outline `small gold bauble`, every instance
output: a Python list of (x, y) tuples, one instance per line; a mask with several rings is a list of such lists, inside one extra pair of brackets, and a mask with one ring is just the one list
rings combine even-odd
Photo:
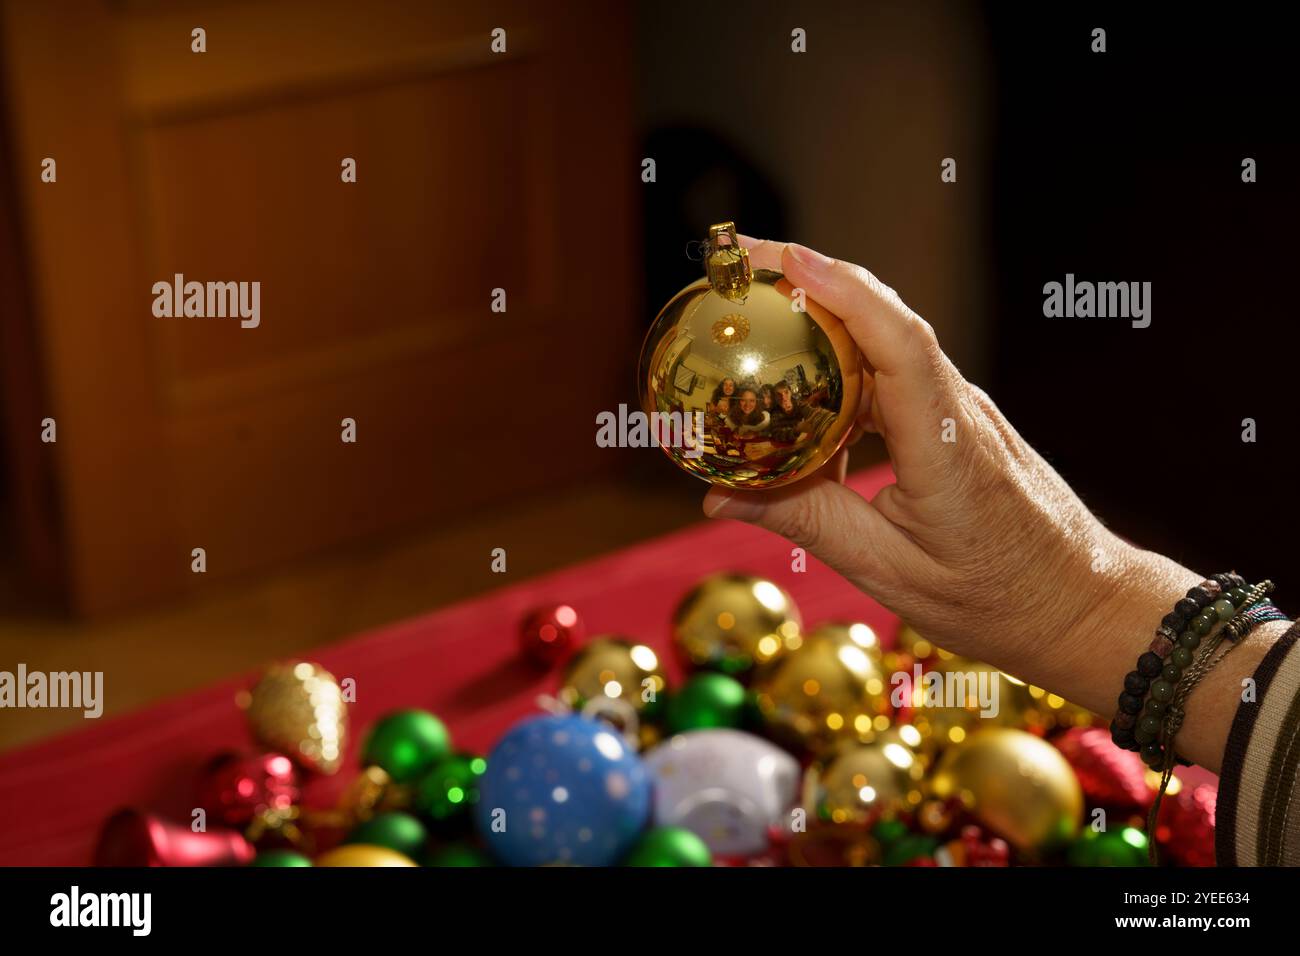
[(315, 860), (316, 867), (416, 867), (417, 864), (400, 852), (382, 846), (363, 844), (346, 844), (327, 851)]
[(1033, 702), (1033, 708), (1026, 716), (1026, 728), (1045, 733), (1059, 728), (1086, 727), (1105, 724), (1096, 714), (1059, 696), (1034, 685), (1027, 685), (1027, 690)]
[(787, 652), (784, 657), (761, 672), (755, 681), (756, 703), (770, 732), (789, 745), (813, 754), (826, 754), (842, 743), (866, 741), (890, 726), (889, 688), (879, 662), (879, 649), (873, 632), (865, 625), (823, 625), (805, 637), (800, 646)]
[(660, 447), (684, 470), (716, 485), (747, 489), (779, 487), (811, 474), (840, 450), (858, 413), (863, 380), (863, 358), (841, 320), (793, 286), (779, 271), (750, 269), (747, 251), (739, 246), (733, 223), (712, 225), (706, 248), (706, 276), (681, 290), (660, 312), (644, 340), (638, 370), (638, 393)]
[(346, 705), (340, 686), (332, 674), (315, 664), (304, 660), (269, 666), (253, 689), (241, 699), (251, 729), (256, 739), (269, 749), (286, 755), (307, 769), (331, 774), (337, 771), (343, 758), (347, 725)]
[(706, 578), (687, 594), (674, 612), (672, 628), (675, 644), (687, 667), (715, 669), (734, 676), (744, 675), (756, 665), (767, 663), (800, 644), (801, 617), (789, 594), (770, 580), (737, 573), (720, 573)]
[(1025, 729), (1031, 725), (1030, 717), (1036, 709), (1028, 687), (1022, 682), (986, 663), (955, 656), (939, 649), (926, 666), (920, 682), (911, 681), (912, 724), (919, 730), (929, 749), (934, 750), (960, 743), (970, 734), (984, 727), (1007, 727)]
[(936, 653), (937, 647), (920, 634), (908, 624), (902, 622), (897, 633), (895, 645), (896, 650), (904, 652), (919, 661), (925, 661)]
[(918, 806), (922, 799), (923, 763), (915, 751), (900, 739), (887, 739), (883, 736), (872, 743), (845, 747), (829, 763), (820, 776), (819, 816), (827, 822), (868, 824)]
[(1070, 841), (1078, 831), (1083, 810), (1083, 795), (1075, 773), (1061, 753), (1049, 743), (1027, 732), (1013, 729), (992, 727), (978, 730), (942, 755), (930, 780), (931, 793), (940, 800), (958, 799), (977, 820), (1027, 854), (1051, 849)]
[(563, 702), (576, 709), (580, 709), (592, 701), (620, 701), (639, 713), (661, 700), (666, 684), (658, 655), (649, 647), (615, 635), (597, 636), (577, 651), (566, 666), (558, 696)]

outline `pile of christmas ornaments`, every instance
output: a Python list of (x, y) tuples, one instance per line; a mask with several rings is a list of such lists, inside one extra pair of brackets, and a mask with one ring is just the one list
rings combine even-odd
[[(105, 825), (97, 860), (106, 864), (321, 866), (633, 865), (672, 866), (743, 865), (866, 866), (1146, 865), (1149, 838), (1142, 828), (1154, 795), (1154, 780), (1135, 754), (1115, 749), (1094, 715), (986, 665), (952, 656), (903, 626), (889, 651), (862, 622), (823, 622), (809, 630), (789, 594), (772, 581), (741, 574), (716, 574), (682, 598), (673, 619), (673, 644), (687, 677), (671, 688), (656, 651), (625, 636), (585, 636), (579, 613), (567, 604), (537, 609), (520, 624), (521, 653), (537, 666), (560, 669), (559, 693), (540, 702), (543, 711), (514, 725), (486, 755), (459, 751), (443, 721), (420, 709), (390, 712), (363, 734), (361, 772), (332, 808), (302, 807), (302, 774), (337, 772), (346, 742), (346, 702), (333, 676), (303, 660), (270, 668), (242, 701), (260, 751), (218, 755), (201, 774), (198, 803), (208, 822), (201, 830), (136, 811), (120, 812)], [(1164, 860), (1183, 865), (1213, 865), (1213, 786), (1181, 787), (1176, 779), (1161, 807), (1156, 832)]]

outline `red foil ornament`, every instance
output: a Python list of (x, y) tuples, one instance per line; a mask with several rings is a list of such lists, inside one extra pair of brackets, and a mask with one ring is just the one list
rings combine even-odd
[(1162, 860), (1169, 860), (1180, 866), (1195, 867), (1211, 867), (1215, 865), (1215, 817), (1217, 798), (1217, 785), (1202, 784), (1190, 787), (1185, 786), (1174, 795), (1165, 794), (1158, 812), (1155, 837), (1158, 842)]
[(947, 843), (944, 848), (949, 865), (960, 867), (1008, 867), (1010, 863), (1010, 848), (1006, 841), (996, 836), (990, 836), (978, 825), (965, 825), (961, 830), (958, 838)]
[(231, 752), (216, 756), (201, 772), (198, 785), (197, 803), (218, 823), (242, 829), (259, 816), (288, 814), (299, 800), (300, 788), (297, 769), (287, 757), (274, 753), (242, 754)]
[(167, 822), (154, 815), (126, 808), (110, 817), (102, 830), (94, 858), (94, 866), (106, 867), (227, 866), (248, 865), (255, 856), (254, 847), (237, 831), (223, 828), (194, 833), (189, 827)]
[(562, 660), (584, 637), (584, 629), (581, 619), (574, 608), (565, 603), (537, 608), (526, 616), (521, 625), (519, 637), (521, 650), (528, 659), (541, 666), (550, 667)]
[(1138, 753), (1119, 749), (1112, 743), (1108, 729), (1099, 727), (1076, 727), (1054, 737), (1052, 741), (1074, 770), (1084, 794), (1088, 808), (1104, 807), (1124, 811), (1148, 811), (1155, 794), (1146, 781), (1146, 767)]

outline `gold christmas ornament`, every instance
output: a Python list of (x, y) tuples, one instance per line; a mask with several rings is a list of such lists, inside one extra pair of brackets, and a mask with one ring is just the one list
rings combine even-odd
[(940, 651), (924, 665), (918, 682), (914, 663), (906, 687), (910, 688), (912, 722), (932, 750), (962, 742), (970, 734), (984, 727), (1010, 727), (1024, 730), (1032, 725), (1031, 717), (1036, 713), (1036, 705), (1024, 683), (985, 663), (959, 657)]
[(594, 638), (573, 655), (565, 669), (558, 698), (577, 711), (592, 702), (621, 701), (638, 714), (661, 702), (666, 683), (658, 655), (649, 647), (612, 634)]
[(879, 649), (874, 633), (864, 624), (826, 624), (806, 636), (800, 645), (760, 673), (755, 681), (756, 703), (771, 733), (788, 744), (816, 755), (825, 755), (842, 744), (869, 740), (892, 725), (888, 683), (879, 663)]
[(896, 650), (904, 652), (917, 660), (924, 661), (933, 656), (939, 648), (919, 634), (910, 624), (902, 623), (898, 629), (895, 645)]
[(719, 573), (704, 579), (685, 596), (674, 612), (672, 627), (675, 644), (683, 660), (689, 667), (715, 669), (734, 676), (743, 675), (756, 665), (771, 662), (785, 652), (798, 647), (801, 641), (801, 617), (790, 595), (776, 584), (766, 579), (735, 573)]
[(682, 289), (661, 311), (644, 339), (638, 370), (638, 392), (658, 444), (682, 469), (713, 484), (742, 489), (775, 488), (811, 474), (840, 450), (858, 413), (863, 381), (863, 358), (841, 320), (796, 288), (775, 270), (751, 270), (747, 252), (738, 243), (733, 222), (711, 225), (705, 249), (706, 276)]
[(989, 727), (971, 734), (963, 743), (948, 750), (939, 761), (930, 780), (931, 793), (940, 800), (957, 799), (982, 823), (1025, 853), (1047, 851), (1070, 841), (1079, 830), (1083, 807), (1083, 795), (1074, 771), (1059, 750), (1040, 738), (1019, 729)]
[(362, 769), (344, 789), (333, 808), (304, 808), (302, 815), (304, 824), (310, 829), (332, 829), (346, 832), (382, 812), (407, 809), (410, 802), (410, 787), (394, 784), (387, 772), (377, 766), (370, 766)]
[(297, 661), (270, 666), (251, 691), (240, 697), (253, 735), (265, 747), (288, 756), (306, 769), (331, 774), (338, 770), (343, 756), (347, 725), (346, 703), (339, 685), (333, 676), (318, 665), (305, 661)]
[(381, 846), (365, 844), (346, 844), (328, 851), (317, 858), (314, 863), (318, 867), (416, 867), (417, 864), (400, 852)]
[(1060, 728), (1083, 727), (1106, 724), (1096, 714), (1059, 696), (1034, 685), (1026, 685), (1029, 694), (1034, 703), (1034, 710), (1027, 715), (1026, 722), (1029, 729), (1046, 732)]
[(820, 776), (819, 815), (828, 822), (869, 824), (914, 808), (921, 803), (924, 765), (917, 753), (899, 738), (890, 739), (882, 736), (873, 742), (846, 747), (831, 760)]

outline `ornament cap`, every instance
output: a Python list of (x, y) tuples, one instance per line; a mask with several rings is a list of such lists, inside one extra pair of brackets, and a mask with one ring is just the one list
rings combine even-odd
[(706, 274), (713, 289), (716, 293), (732, 301), (743, 301), (748, 295), (752, 274), (747, 250), (739, 245), (734, 222), (728, 221), (710, 226), (705, 259)]

